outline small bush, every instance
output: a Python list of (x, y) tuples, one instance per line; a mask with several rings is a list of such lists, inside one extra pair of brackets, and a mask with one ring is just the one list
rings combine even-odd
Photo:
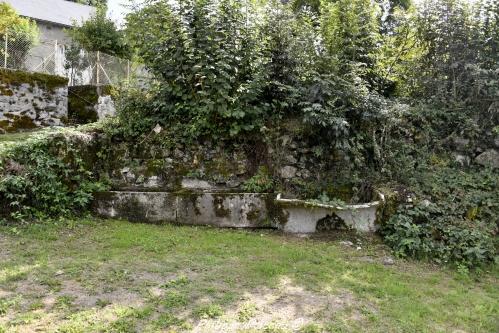
[(274, 182), (266, 167), (260, 167), (255, 175), (243, 183), (243, 190), (247, 192), (261, 193), (266, 192), (271, 192), (274, 186)]
[(395, 251), (400, 256), (405, 256), (430, 259), (439, 263), (450, 263), (472, 268), (496, 260), (498, 222), (499, 197), (497, 193), (498, 180), (494, 173), (489, 171), (474, 171), (464, 172), (446, 168), (432, 175), (426, 173), (427, 181), (421, 184), (418, 192), (419, 198), (426, 198), (412, 204), (407, 204), (400, 206), (396, 214), (392, 216), (383, 229), (385, 240)]

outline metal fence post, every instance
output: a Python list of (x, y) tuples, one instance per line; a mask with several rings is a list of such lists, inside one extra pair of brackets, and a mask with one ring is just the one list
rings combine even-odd
[(8, 32), (6, 32), (5, 35), (5, 39), (4, 56), (4, 68), (7, 68), (7, 59), (8, 55), (7, 57), (8, 51)]

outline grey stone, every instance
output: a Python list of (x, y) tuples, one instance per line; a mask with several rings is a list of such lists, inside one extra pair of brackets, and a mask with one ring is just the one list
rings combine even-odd
[(495, 168), (499, 168), (499, 153), (497, 150), (493, 149), (488, 149), (476, 157), (475, 160), (476, 163), (483, 166)]
[(334, 214), (343, 221), (344, 225), (352, 229), (363, 232), (372, 232), (376, 231), (377, 227), (376, 223), (378, 207), (381, 207), (382, 199), (367, 204), (349, 205), (342, 207), (324, 204), (319, 204), (308, 201), (295, 199), (282, 199), (279, 194), (275, 202), (282, 208), (286, 221), (281, 223), (283, 231), (294, 233), (310, 233), (316, 231), (318, 221)]
[(292, 155), (291, 154), (286, 156), (286, 162), (292, 165), (295, 165), (297, 163), (297, 159)]
[(280, 139), (282, 146), (287, 146), (291, 141), (291, 140), (290, 136), (286, 135), (284, 135), (280, 137)]
[(211, 189), (215, 188), (207, 181), (193, 178), (183, 178), (181, 182), (181, 184), (182, 188), (187, 189)]
[(462, 166), (468, 166), (470, 163), (470, 158), (467, 156), (460, 154), (455, 154), (454, 157), (456, 162)]
[(0, 121), (6, 121), (12, 124), (15, 116), (21, 116), (30, 118), (35, 126), (60, 126), (64, 124), (60, 120), (67, 117), (67, 87), (62, 87), (55, 89), (47, 89), (36, 85), (32, 86), (30, 84), (12, 85), (0, 82), (0, 86), (13, 94), (0, 94)]
[(390, 257), (385, 257), (382, 262), (383, 264), (388, 266), (389, 265), (394, 265), (395, 263), (394, 259)]
[(285, 179), (289, 179), (295, 177), (295, 176), (297, 172), (297, 168), (293, 166), (284, 166), (284, 167), (280, 169), (280, 176)]
[(310, 178), (312, 174), (311, 173), (309, 170), (305, 169), (301, 170), (301, 177), (305, 179), (306, 179)]
[(175, 148), (174, 153), (174, 157), (177, 158), (183, 158), (184, 156), (184, 155), (183, 151), (178, 148)]
[(150, 176), (144, 180), (143, 186), (147, 188), (151, 188), (158, 187), (160, 184), (160, 178), (157, 176)]
[(270, 227), (269, 210), (267, 209), (268, 195), (264, 194), (234, 193), (194, 193), (150, 192), (102, 192), (96, 194), (93, 206), (94, 212), (103, 217), (127, 219), (131, 221), (150, 222), (154, 223), (163, 222), (172, 222), (191, 225), (211, 225), (221, 227), (242, 227), (249, 228)]
[(123, 179), (128, 182), (132, 182), (135, 181), (136, 177), (134, 173), (133, 173), (129, 167), (126, 167), (122, 169), (121, 172)]
[(98, 117), (98, 119), (102, 119), (108, 117), (117, 115), (116, 114), (116, 109), (114, 103), (114, 102), (111, 97), (112, 96), (105, 95), (103, 96), (99, 96), (98, 98), (98, 102), (94, 107), (97, 113)]

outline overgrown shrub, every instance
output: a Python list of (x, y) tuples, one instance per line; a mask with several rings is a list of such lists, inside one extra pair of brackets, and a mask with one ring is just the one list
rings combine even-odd
[(22, 142), (13, 143), (0, 151), (0, 206), (3, 217), (18, 219), (28, 219), (33, 217), (66, 215), (82, 211), (87, 208), (92, 198), (92, 192), (104, 189), (105, 185), (97, 180), (92, 170), (92, 162), (84, 159), (84, 153), (93, 154), (84, 150), (88, 148), (90, 135), (72, 130), (62, 130), (55, 133), (51, 132), (35, 135)]
[(262, 125), (267, 106), (260, 99), (264, 84), (264, 76), (262, 70), (262, 59), (259, 48), (254, 46), (257, 42), (255, 26), (247, 20), (251, 14), (251, 7), (243, 8), (239, 1), (224, 0), (222, 1), (181, 1), (175, 4), (162, 1), (153, 3), (128, 17), (128, 35), (147, 67), (160, 83), (155, 94), (152, 113), (147, 115), (159, 123), (186, 137), (210, 135), (216, 138), (234, 136), (240, 133), (255, 131)]
[(434, 173), (424, 173), (422, 180), (411, 188), (416, 191), (415, 195), (415, 202), (401, 205), (398, 210), (384, 226), (383, 231), (386, 242), (393, 247), (397, 255), (430, 259), (440, 263), (460, 264), (470, 267), (474, 267), (496, 260), (497, 246), (497, 236), (499, 229), (499, 194), (497, 190), (499, 183), (497, 174), (489, 170), (476, 171), (470, 170), (466, 172), (448, 168), (443, 168)]

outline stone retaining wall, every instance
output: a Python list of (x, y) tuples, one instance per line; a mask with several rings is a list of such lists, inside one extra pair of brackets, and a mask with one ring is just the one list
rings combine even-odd
[(19, 130), (48, 126), (62, 126), (67, 119), (68, 90), (67, 85), (67, 79), (61, 77), (37, 73), (29, 73), (20, 71), (0, 70), (0, 132), (15, 132)]

